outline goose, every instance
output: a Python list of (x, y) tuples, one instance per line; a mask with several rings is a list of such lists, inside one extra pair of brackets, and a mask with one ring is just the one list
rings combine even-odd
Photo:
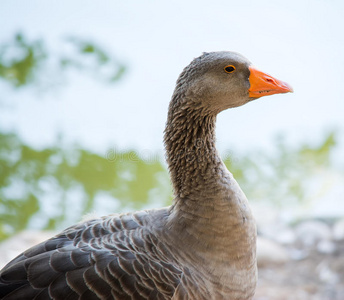
[(121, 214), (115, 214), (82, 222), (66, 229), (59, 234), (25, 251), (6, 265), (0, 273), (0, 298), (4, 300), (17, 299), (55, 299), (59, 300), (92, 299), (194, 299), (198, 300), (225, 299), (252, 299), (255, 291), (257, 278), (256, 253), (256, 226), (246, 197), (235, 180), (222, 161), (215, 147), (215, 124), (217, 114), (226, 109), (240, 106), (263, 96), (292, 92), (292, 88), (287, 84), (257, 69), (243, 55), (233, 52), (224, 51), (204, 53), (193, 60), (180, 74), (170, 103), (164, 137), (166, 156), (174, 194), (173, 204), (168, 207)]

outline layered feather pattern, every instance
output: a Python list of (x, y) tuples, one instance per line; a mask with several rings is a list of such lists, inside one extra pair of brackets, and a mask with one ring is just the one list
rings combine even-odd
[[(143, 211), (132, 214), (113, 215), (99, 219), (92, 220), (74, 227), (70, 227), (57, 236), (26, 251), (7, 265), (1, 273), (0, 282), (0, 297), (5, 300), (16, 299), (66, 299), (70, 300), (79, 299), (171, 299), (180, 281), (181, 269), (176, 265), (171, 264), (171, 256), (166, 247), (162, 247), (153, 233), (149, 231), (151, 218), (149, 211)], [(152, 211), (155, 218), (166, 215), (167, 209)]]

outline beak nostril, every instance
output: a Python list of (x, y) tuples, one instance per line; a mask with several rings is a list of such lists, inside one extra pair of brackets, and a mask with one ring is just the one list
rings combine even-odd
[(266, 78), (266, 81), (272, 83), (274, 83), (274, 80), (270, 79), (271, 78)]

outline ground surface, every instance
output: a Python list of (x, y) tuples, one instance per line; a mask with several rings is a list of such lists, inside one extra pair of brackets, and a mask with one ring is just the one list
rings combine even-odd
[(337, 243), (337, 248), (335, 252), (331, 254), (322, 254), (314, 249), (308, 252), (307, 257), (299, 260), (290, 260), (284, 264), (259, 268), (259, 279), (256, 293), (255, 300), (344, 300), (344, 242)]

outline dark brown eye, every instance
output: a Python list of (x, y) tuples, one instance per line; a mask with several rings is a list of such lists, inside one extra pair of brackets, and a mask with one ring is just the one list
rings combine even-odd
[(224, 68), (225, 72), (230, 73), (234, 72), (235, 71), (235, 67), (233, 65), (229, 65)]

